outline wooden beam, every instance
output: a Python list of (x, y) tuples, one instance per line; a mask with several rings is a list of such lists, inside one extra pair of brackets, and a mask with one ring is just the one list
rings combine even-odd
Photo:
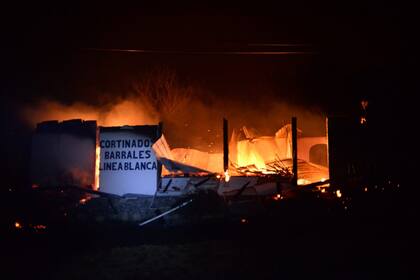
[(293, 168), (292, 173), (293, 171), (293, 176), (292, 180), (293, 185), (297, 186), (298, 170), (298, 165), (297, 167), (298, 162), (297, 153), (297, 119), (296, 117), (292, 117), (292, 154), (293, 164)]
[(227, 119), (224, 118), (223, 121), (223, 169), (224, 171), (228, 170), (229, 166), (229, 154), (228, 135), (228, 123)]

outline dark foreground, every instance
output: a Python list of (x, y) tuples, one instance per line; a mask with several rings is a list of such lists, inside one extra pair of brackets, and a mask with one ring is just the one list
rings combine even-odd
[(345, 194), (343, 199), (334, 200), (305, 195), (288, 200), (278, 201), (265, 216), (235, 217), (228, 219), (177, 227), (167, 227), (158, 221), (141, 229), (132, 224), (95, 224), (59, 223), (48, 225), (46, 229), (25, 230), (16, 228), (13, 222), (11, 211), (14, 197), (10, 197), (3, 207), (1, 247), (1, 259), (3, 279), (219, 279), (316, 279), (415, 279), (418, 274), (418, 232), (416, 228), (419, 219), (415, 196), (403, 183), (400, 187), (380, 185), (365, 192), (360, 190)]

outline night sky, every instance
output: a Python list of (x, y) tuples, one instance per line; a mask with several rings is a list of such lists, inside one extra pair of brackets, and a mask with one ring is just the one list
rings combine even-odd
[[(402, 86), (403, 56), (407, 30), (403, 30), (401, 10), (394, 6), (369, 4), (340, 7), (316, 3), (292, 7), (281, 6), (247, 7), (167, 6), (118, 7), (101, 5), (72, 7), (34, 6), (5, 7), (1, 13), (1, 81), (2, 166), (10, 178), (8, 182), (18, 182), (25, 167), (23, 163), (28, 156), (30, 128), (20, 117), (22, 107), (36, 106), (39, 100), (51, 100), (69, 105), (79, 101), (96, 107), (126, 95), (134, 81), (157, 67), (166, 67), (174, 71), (183, 84), (196, 84), (203, 90), (199, 98), (211, 100), (223, 100), (237, 108), (231, 112), (228, 105), (219, 113), (239, 120), (237, 106), (241, 107), (245, 120), (248, 108), (263, 114), (270, 103), (283, 102), (309, 111), (314, 110), (325, 115), (359, 114), (361, 100), (369, 100), (369, 113), (373, 119), (380, 120), (385, 135), (397, 129), (407, 112), (407, 93)], [(233, 51), (296, 51), (305, 53), (289, 55), (233, 55), (216, 53)], [(156, 51), (158, 53), (136, 53), (101, 51), (92, 49), (143, 49)], [(296, 44), (291, 46), (270, 44)]]

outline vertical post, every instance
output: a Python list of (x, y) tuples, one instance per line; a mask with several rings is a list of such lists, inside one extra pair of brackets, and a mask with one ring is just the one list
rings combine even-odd
[(224, 171), (228, 170), (229, 164), (229, 154), (228, 135), (228, 123), (227, 119), (224, 118), (223, 121), (223, 167)]
[(161, 120), (158, 124), (157, 137), (158, 140), (162, 135), (163, 133), (163, 123)]
[(292, 149), (293, 169), (293, 176), (292, 181), (293, 185), (297, 186), (298, 171), (298, 167), (297, 148), (297, 119), (296, 117), (292, 117)]
[(327, 150), (327, 158), (326, 158), (329, 175), (329, 178), (331, 178), (330, 173), (330, 160), (329, 155), (330, 153), (329, 148), (330, 150), (329, 145), (330, 147), (329, 140), (329, 132), (328, 134), (329, 126), (329, 120), (327, 116), (326, 119), (326, 134)]
[(99, 191), (100, 185), (100, 140), (100, 135), (99, 130), (100, 132), (100, 127), (98, 126), (96, 120), (95, 123), (95, 162), (94, 166), (95, 170), (95, 177), (93, 190)]
[[(160, 190), (162, 183), (162, 164), (158, 159), (157, 164), (157, 185), (155, 193), (155, 197), (159, 188)], [(158, 124), (157, 130), (156, 141), (158, 141), (163, 134), (163, 122), (160, 121)], [(153, 203), (154, 199), (154, 197), (150, 206), (151, 207)]]

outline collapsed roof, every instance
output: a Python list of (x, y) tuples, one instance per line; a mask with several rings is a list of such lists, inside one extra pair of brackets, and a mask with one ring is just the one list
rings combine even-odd
[[(229, 172), (233, 175), (254, 175), (260, 173), (270, 174), (272, 171), (273, 162), (287, 170), (292, 170), (292, 147), (291, 130), (290, 123), (279, 129), (274, 136), (262, 136), (258, 137), (251, 130), (244, 127), (239, 131), (233, 131), (229, 145)], [(177, 174), (206, 173), (223, 173), (223, 153), (211, 153), (189, 148), (180, 148), (170, 149), (170, 148), (163, 134), (162, 137), (156, 141), (153, 147), (157, 157), (163, 164), (163, 175)], [(328, 179), (329, 175), (328, 168), (308, 161), (308, 157), (301, 156), (298, 160), (298, 180), (299, 184), (306, 184), (320, 181)], [(307, 141), (309, 137), (300, 137), (305, 141), (300, 141), (302, 145), (322, 143), (326, 141), (325, 137), (317, 137), (311, 141)], [(298, 135), (301, 135), (301, 131), (298, 131)], [(303, 150), (309, 150), (305, 146)]]

